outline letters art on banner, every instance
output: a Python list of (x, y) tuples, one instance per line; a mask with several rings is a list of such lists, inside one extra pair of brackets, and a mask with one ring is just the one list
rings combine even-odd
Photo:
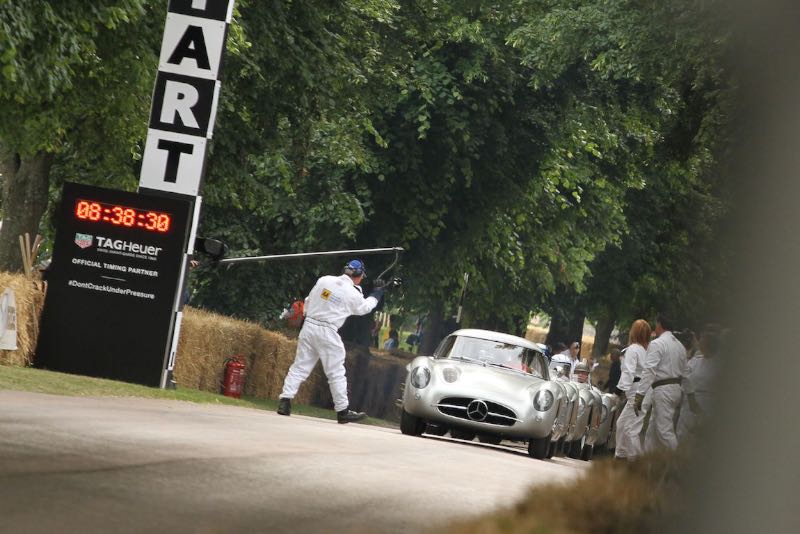
[(159, 61), (159, 68), (154, 89), (147, 141), (144, 152), (140, 180), (140, 188), (198, 197), (203, 177), (207, 140), (212, 138), (220, 88), (219, 75), (227, 32), (233, 9), (233, 0), (172, 0), (169, 5)]

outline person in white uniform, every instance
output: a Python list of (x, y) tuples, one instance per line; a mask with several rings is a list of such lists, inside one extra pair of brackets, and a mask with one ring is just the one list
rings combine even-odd
[(699, 342), (699, 351), (687, 362), (690, 370), (685, 389), (691, 389), (694, 393), (694, 403), (690, 395), (685, 395), (681, 408), (677, 431), (679, 440), (687, 438), (692, 430), (712, 408), (717, 370), (717, 358), (720, 346), (719, 329), (714, 325), (708, 325), (701, 334)]
[(303, 381), (308, 377), (319, 359), (327, 376), (339, 424), (363, 420), (367, 414), (350, 410), (347, 392), (347, 381), (345, 373), (345, 349), (338, 331), (349, 315), (364, 315), (372, 311), (383, 296), (384, 284), (377, 279), (373, 292), (365, 298), (359, 285), (366, 275), (363, 262), (359, 260), (352, 260), (345, 265), (344, 274), (337, 276), (322, 276), (316, 283), (305, 300), (304, 311), (306, 317), (298, 338), (298, 344), (295, 359), (285, 378), (276, 413), (287, 416), (291, 414), (291, 402)]
[(557, 353), (553, 356), (551, 361), (561, 364), (567, 364), (569, 369), (568, 378), (567, 380), (571, 379), (573, 375), (575, 366), (579, 360), (577, 356), (580, 350), (580, 345), (577, 341), (570, 345), (569, 349), (566, 349), (561, 352)]
[[(649, 344), (642, 367), (642, 377), (639, 383), (634, 401), (634, 410), (637, 415), (643, 412), (641, 407), (646, 393), (652, 389), (652, 412), (645, 438), (645, 452), (660, 448), (677, 449), (678, 443), (675, 428), (675, 413), (681, 402), (683, 392), (681, 385), (689, 373), (685, 346), (672, 334), (673, 322), (663, 314), (659, 314), (656, 320), (655, 339)], [(690, 389), (687, 394), (694, 393)]]
[(642, 454), (641, 434), (643, 426), (644, 412), (638, 414), (634, 412), (634, 399), (637, 391), (636, 387), (642, 376), (642, 367), (651, 333), (651, 327), (645, 319), (637, 319), (631, 326), (628, 337), (629, 345), (625, 350), (620, 378), (616, 388), (620, 390), (627, 400), (617, 420), (615, 458), (633, 461)]

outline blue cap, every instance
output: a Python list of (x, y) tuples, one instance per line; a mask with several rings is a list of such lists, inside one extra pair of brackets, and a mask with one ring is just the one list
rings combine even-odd
[(358, 259), (353, 259), (346, 264), (344, 270), (345, 274), (352, 276), (357, 276), (366, 275), (364, 263)]

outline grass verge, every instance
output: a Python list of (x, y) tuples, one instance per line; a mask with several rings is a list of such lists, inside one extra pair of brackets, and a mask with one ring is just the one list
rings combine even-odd
[[(249, 398), (237, 399), (207, 392), (189, 389), (164, 390), (130, 383), (30, 368), (0, 365), (0, 390), (24, 391), (69, 396), (84, 396), (133, 397), (183, 401), (196, 403), (221, 404), (274, 411), (277, 407), (277, 401), (267, 399)], [(328, 419), (336, 419), (335, 411), (312, 406), (292, 404), (292, 414)], [(394, 423), (380, 419), (368, 418), (363, 423), (376, 426), (397, 427)]]

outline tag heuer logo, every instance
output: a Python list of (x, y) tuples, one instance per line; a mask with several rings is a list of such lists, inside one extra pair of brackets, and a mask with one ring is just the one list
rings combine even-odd
[(93, 245), (93, 236), (89, 234), (76, 233), (75, 238), (75, 242), (80, 248), (85, 249)]

